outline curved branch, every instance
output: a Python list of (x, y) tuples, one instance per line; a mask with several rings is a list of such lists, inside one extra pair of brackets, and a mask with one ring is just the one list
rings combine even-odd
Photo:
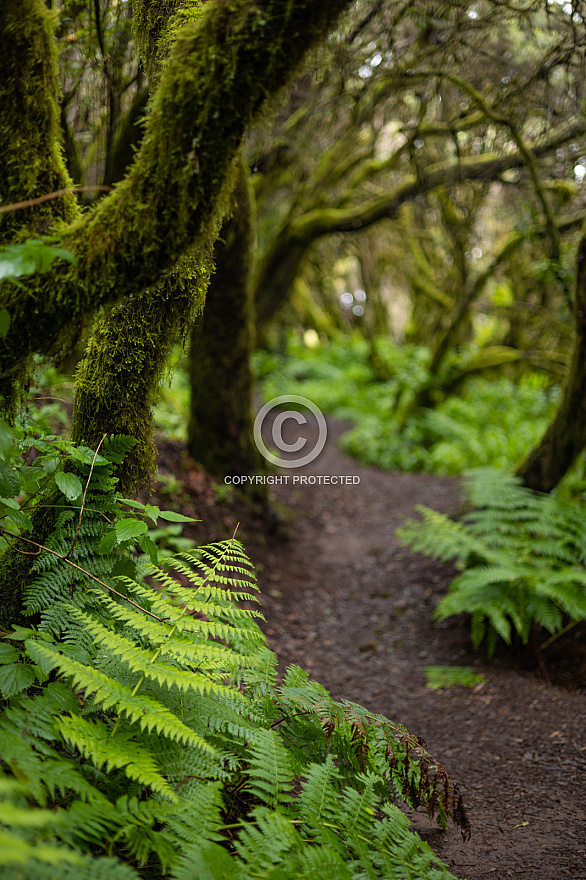
[(283, 86), (309, 46), (325, 36), (351, 0), (255, 0), (209, 0), (196, 23), (185, 24), (177, 36), (151, 105), (142, 146), (128, 176), (91, 212), (61, 234), (60, 242), (77, 256), (77, 264), (73, 268), (55, 264), (50, 272), (27, 283), (11, 313), (11, 325), (0, 355), (0, 375), (9, 375), (30, 352), (50, 353), (63, 328), (104, 304), (140, 291), (159, 280), (194, 243), (205, 243), (224, 197), (225, 182), (244, 134), (267, 97)]
[[(508, 154), (490, 154), (466, 157), (459, 160), (438, 163), (417, 175), (413, 174), (405, 177), (402, 183), (381, 195), (351, 206), (314, 209), (287, 223), (280, 231), (260, 263), (256, 273), (255, 294), (258, 325), (263, 327), (286, 298), (304, 257), (313, 242), (326, 235), (341, 232), (356, 232), (385, 219), (392, 219), (402, 204), (438, 187), (468, 180), (495, 180), (506, 170), (522, 167), (525, 163), (524, 154), (519, 150)], [(573, 137), (586, 132), (586, 119), (579, 118), (550, 130), (549, 135), (525, 146), (537, 157), (547, 153)]]

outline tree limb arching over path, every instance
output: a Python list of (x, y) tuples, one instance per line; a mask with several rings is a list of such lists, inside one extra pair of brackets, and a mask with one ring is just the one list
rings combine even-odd
[[(64, 328), (100, 307), (146, 289), (172, 268), (187, 249), (206, 241), (216, 217), (234, 156), (246, 130), (267, 97), (284, 85), (307, 49), (327, 34), (351, 0), (300, 0), (284, 3), (280, 0), (211, 0), (196, 17), (179, 28), (152, 101), (142, 146), (128, 175), (93, 211), (57, 229), (58, 242), (76, 255), (76, 267), (57, 265), (46, 274), (27, 283), (16, 297), (12, 288), (3, 290), (0, 305), (9, 309), (12, 321), (0, 357), (1, 392), (9, 403), (12, 399), (12, 384), (31, 353), (48, 354), (54, 349)], [(9, 0), (0, 11), (0, 33), (27, 46), (34, 37), (45, 54), (36, 59), (47, 87), (43, 109), (53, 139), (40, 143), (34, 161), (42, 168), (48, 151), (55, 153), (56, 123), (55, 84), (51, 40), (52, 21), (41, 0)], [(3, 202), (15, 202), (34, 195), (39, 179), (32, 179), (26, 189), (15, 176), (12, 187), (2, 193)], [(0, 65), (0, 78), (8, 91), (14, 84), (14, 56), (6, 52)], [(25, 106), (31, 106), (33, 86), (42, 98), (38, 72), (23, 84)], [(8, 113), (3, 115), (2, 145), (16, 139)], [(161, 29), (161, 4), (143, 3), (145, 10), (156, 10), (150, 21), (153, 29)], [(67, 179), (62, 165), (50, 185), (56, 189)], [(199, 4), (181, 4), (181, 11), (199, 11)], [(179, 4), (168, 3), (163, 14), (179, 10)], [(71, 200), (61, 219), (71, 220)]]

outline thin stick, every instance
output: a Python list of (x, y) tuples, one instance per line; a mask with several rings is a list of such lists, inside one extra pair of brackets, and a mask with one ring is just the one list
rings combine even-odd
[[(158, 616), (144, 608), (123, 594), (117, 591), (112, 587), (69, 559), (46, 546), (32, 540), (19, 535), (16, 535), (0, 527), (0, 532), (4, 535), (23, 541), (38, 548), (38, 552), (44, 550), (62, 560), (106, 589), (140, 610), (154, 618), (160, 622), (165, 622), (165, 619)], [(29, 555), (38, 555), (38, 553), (31, 553), (14, 548), (17, 552)]]
[(8, 205), (0, 206), (0, 214), (2, 214), (23, 209), (44, 203), (70, 193), (89, 191), (110, 191), (113, 187), (102, 185), (86, 185), (82, 186), (74, 186), (61, 189), (36, 198), (14, 203)]
[(80, 529), (85, 505), (85, 501), (92, 475), (96, 459), (100, 448), (106, 438), (107, 434), (104, 434), (95, 451), (90, 470), (83, 495), (77, 528), (74, 537), (72, 544), (66, 556), (69, 557), (75, 547)]

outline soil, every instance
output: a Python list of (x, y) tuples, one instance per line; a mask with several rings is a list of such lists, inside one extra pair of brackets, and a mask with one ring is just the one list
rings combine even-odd
[[(446, 831), (430, 825), (423, 810), (412, 816), (412, 824), (458, 878), (504, 880), (558, 880), (565, 877), (586, 880), (586, 652), (583, 634), (574, 632), (532, 670), (524, 655), (503, 649), (491, 662), (471, 651), (468, 622), (464, 617), (436, 624), (431, 613), (447, 589), (454, 572), (447, 566), (406, 551), (394, 538), (395, 529), (418, 503), (454, 514), (460, 506), (459, 479), (429, 475), (383, 472), (359, 465), (339, 452), (336, 441), (345, 426), (328, 420), (328, 440), (322, 454), (308, 467), (288, 471), (290, 482), (275, 487), (270, 515), (236, 497), (228, 499), (223, 484), (217, 485), (189, 460), (177, 444), (161, 443), (159, 503), (168, 508), (174, 506), (203, 520), (186, 533), (200, 543), (229, 536), (240, 521), (239, 534), (259, 572), (266, 635), (283, 668), (292, 663), (302, 665), (337, 698), (348, 698), (409, 727), (460, 785), (472, 825), (472, 838), (466, 843), (452, 826)], [(470, 665), (485, 680), (471, 689), (456, 685), (433, 691), (426, 686), (424, 667), (432, 665)], [(343, 475), (360, 479), (348, 485), (292, 485), (292, 476)]]

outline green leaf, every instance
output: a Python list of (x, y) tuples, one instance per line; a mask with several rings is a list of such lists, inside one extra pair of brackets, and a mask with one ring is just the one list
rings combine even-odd
[(53, 260), (59, 258), (75, 263), (75, 257), (68, 251), (48, 244), (40, 240), (30, 239), (21, 244), (9, 245), (0, 252), (0, 280), (7, 278), (13, 279), (38, 272), (44, 272), (48, 270)]
[(148, 528), (146, 523), (132, 518), (126, 518), (118, 521), (115, 525), (116, 536), (119, 543), (136, 539), (143, 535), (147, 532)]
[(142, 550), (149, 556), (150, 560), (153, 565), (158, 565), (158, 548), (154, 541), (147, 535), (143, 535), (140, 539), (139, 544)]
[(123, 498), (125, 499), (121, 499), (122, 503), (123, 503), (133, 508), (138, 509), (144, 512), (146, 509), (146, 505), (141, 502), (131, 499)]
[(19, 473), (21, 484), (25, 491), (30, 494), (36, 493), (40, 487), (39, 481), (42, 476), (44, 476), (44, 471), (42, 467), (28, 466), (23, 466), (19, 468)]
[(11, 511), (20, 509), (20, 504), (12, 497), (10, 498), (0, 497), (0, 508), (3, 516), (7, 510)]
[(14, 439), (12, 430), (6, 421), (0, 419), (0, 457), (5, 459), (11, 455), (14, 447)]
[(158, 515), (161, 519), (172, 522), (195, 522), (198, 521), (191, 517), (189, 517), (173, 511), (160, 511)]
[(83, 491), (83, 487), (79, 477), (71, 473), (57, 472), (55, 475), (55, 480), (62, 493), (71, 501), (80, 497)]
[(117, 530), (113, 529), (105, 534), (100, 541), (98, 547), (99, 552), (103, 554), (108, 554), (112, 552), (118, 541), (116, 531)]
[(19, 660), (19, 654), (13, 646), (4, 642), (0, 642), (0, 664), (7, 664), (14, 663)]
[(32, 684), (36, 678), (33, 668), (28, 665), (19, 663), (9, 665), (0, 667), (0, 691), (6, 699), (24, 690)]
[(4, 462), (0, 460), (0, 495), (9, 498), (16, 496), (20, 490), (20, 482), (14, 469), (10, 467)]
[(156, 506), (148, 504), (145, 510), (147, 516), (152, 520), (155, 525), (157, 524), (157, 520), (161, 514), (160, 509)]
[(0, 337), (3, 338), (7, 335), (10, 327), (10, 315), (7, 309), (2, 309), (0, 312)]
[(100, 466), (109, 464), (109, 460), (98, 454), (93, 450), (87, 447), (80, 446), (78, 447), (72, 447), (68, 450), (73, 458), (83, 464), (92, 465), (92, 464)]
[(13, 522), (18, 529), (28, 531), (32, 530), (32, 524), (29, 516), (19, 509), (17, 510), (10, 509), (7, 514), (7, 519)]

